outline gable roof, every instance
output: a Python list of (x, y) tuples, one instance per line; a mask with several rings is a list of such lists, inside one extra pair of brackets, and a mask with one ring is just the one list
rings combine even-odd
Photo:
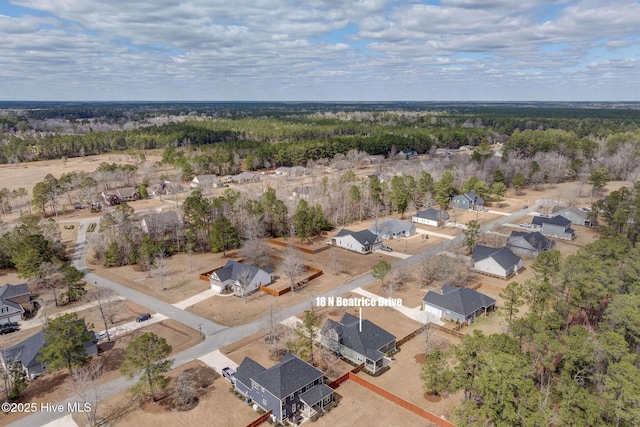
[(446, 210), (440, 210), (433, 208), (428, 208), (427, 210), (417, 211), (415, 216), (420, 218), (437, 221), (445, 221), (449, 219), (449, 215)]
[(263, 270), (269, 274), (273, 273), (270, 268), (260, 269), (260, 268), (232, 260), (228, 260), (224, 267), (213, 272), (212, 275), (215, 274), (221, 282), (226, 282), (224, 281), (231, 280), (235, 281), (240, 278), (243, 271), (248, 269), (249, 273), (249, 281), (253, 280), (253, 279), (260, 270)]
[(459, 198), (463, 198), (470, 202), (469, 203), (474, 205), (483, 204), (484, 202), (483, 198), (478, 195), (474, 192), (468, 192), (454, 197), (454, 199)]
[(179, 225), (180, 221), (178, 217), (177, 212), (173, 211), (164, 211), (158, 213), (150, 214), (146, 215), (141, 218), (141, 221), (144, 220), (148, 228), (159, 228)]
[(442, 294), (430, 290), (423, 299), (426, 303), (448, 310), (466, 317), (481, 308), (487, 308), (494, 304), (496, 300), (474, 290), (467, 288), (458, 288), (448, 285), (442, 285)]
[(350, 235), (357, 241), (364, 246), (370, 245), (375, 243), (379, 238), (374, 233), (369, 230), (363, 230), (356, 232), (347, 229), (343, 229), (334, 237), (340, 237)]
[(278, 398), (281, 399), (299, 390), (304, 386), (323, 376), (323, 372), (315, 368), (311, 365), (303, 361), (291, 353), (287, 353), (280, 363), (254, 375), (250, 378)]
[(534, 249), (538, 251), (543, 251), (551, 248), (554, 246), (554, 242), (543, 235), (537, 231), (533, 232), (513, 231), (508, 239), (508, 244), (515, 245), (514, 243), (521, 238), (527, 243)]
[(113, 190), (106, 194), (114, 194), (121, 198), (128, 197), (132, 197), (136, 192), (137, 194), (137, 189), (134, 187), (121, 187), (123, 188), (118, 188)]
[(585, 220), (587, 219), (587, 212), (584, 211), (574, 206), (566, 207), (559, 206), (555, 206), (552, 210), (552, 213), (556, 215), (561, 215), (564, 213), (570, 213), (576, 216)]
[(376, 234), (393, 235), (406, 232), (408, 230), (410, 230), (416, 226), (409, 221), (403, 221), (391, 218), (385, 218), (376, 224), (375, 222), (369, 230)]
[(251, 388), (251, 378), (256, 375), (266, 370), (263, 366), (249, 357), (245, 357), (241, 363), (236, 370), (235, 378), (247, 387)]
[(39, 363), (36, 358), (44, 344), (45, 344), (44, 333), (41, 331), (14, 346), (1, 351), (5, 362), (12, 361), (19, 362), (26, 368)]
[(360, 331), (360, 319), (346, 312), (340, 322), (336, 322), (328, 318), (321, 332), (326, 333), (330, 330), (335, 330), (338, 335), (340, 343), (346, 347), (360, 354), (364, 355), (371, 360), (379, 360), (385, 355), (378, 350), (391, 342), (397, 340), (395, 336), (366, 319), (362, 319), (362, 331)]
[(4, 304), (5, 305), (11, 307), (20, 312), (23, 313), (24, 311), (23, 307), (17, 302), (11, 300), (11, 299), (31, 295), (27, 284), (12, 285), (7, 284), (0, 286), (0, 305)]
[(476, 262), (489, 257), (493, 258), (499, 265), (505, 269), (507, 269), (517, 264), (521, 261), (521, 258), (513, 253), (508, 247), (496, 248), (480, 245), (476, 245), (472, 254), (472, 260)]
[(560, 215), (557, 215), (553, 217), (548, 218), (550, 217), (535, 216), (532, 221), (532, 224), (537, 225), (549, 224), (553, 225), (557, 225), (565, 227), (571, 224), (570, 220)]

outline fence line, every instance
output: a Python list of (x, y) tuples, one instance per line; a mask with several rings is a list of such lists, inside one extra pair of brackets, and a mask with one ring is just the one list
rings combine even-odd
[(400, 347), (407, 342), (413, 338), (426, 330), (431, 324), (432, 323), (427, 323), (403, 338), (397, 341), (396, 346)]
[(270, 410), (265, 413), (261, 415), (255, 420), (248, 424), (247, 427), (256, 427), (268, 420), (272, 412), (271, 410)]
[(461, 333), (456, 330), (452, 330), (433, 323), (430, 323), (431, 327), (454, 336), (461, 339), (465, 337), (465, 334)]

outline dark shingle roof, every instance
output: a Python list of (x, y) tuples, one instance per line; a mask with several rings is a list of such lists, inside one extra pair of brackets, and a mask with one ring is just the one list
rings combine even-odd
[(405, 233), (406, 231), (410, 231), (416, 226), (409, 221), (403, 221), (391, 218), (385, 218), (376, 224), (375, 222), (369, 230), (376, 235), (376, 228), (377, 230), (377, 234), (392, 235), (396, 235), (400, 233)]
[(143, 219), (146, 223), (149, 229), (156, 228), (161, 228), (179, 225), (180, 221), (176, 212), (174, 211), (165, 211), (162, 212), (146, 215), (141, 218), (141, 222)]
[(320, 384), (299, 395), (300, 399), (309, 406), (311, 407), (318, 403), (327, 397), (333, 394), (333, 389), (325, 384)]
[(549, 218), (540, 216), (533, 217), (532, 224), (537, 225), (541, 225), (545, 223), (555, 225), (566, 226), (572, 223), (570, 220), (560, 215)]
[(557, 215), (561, 215), (565, 212), (569, 212), (581, 218), (586, 220), (587, 218), (587, 212), (584, 211), (574, 206), (568, 207), (557, 206), (552, 209), (552, 213), (556, 214)]
[(2, 351), (4, 361), (20, 361), (25, 368), (33, 365), (39, 363), (36, 359), (36, 357), (45, 343), (44, 337), (44, 333), (40, 331), (16, 345)]
[(236, 370), (235, 379), (251, 389), (251, 378), (260, 373), (266, 370), (263, 366), (256, 362), (252, 359), (246, 356)]
[[(253, 280), (253, 279), (260, 269), (257, 267), (246, 264), (241, 263), (233, 260), (229, 260), (223, 268), (219, 269), (214, 272), (222, 283), (230, 279), (235, 281), (239, 279), (241, 274), (243, 270), (248, 270), (250, 273), (249, 277), (249, 281)], [(271, 273), (270, 269), (264, 269), (264, 271)]]
[(476, 262), (489, 257), (493, 258), (501, 267), (507, 269), (519, 263), (521, 258), (514, 254), (508, 247), (496, 248), (480, 245), (476, 245), (472, 254), (472, 260)]
[(439, 221), (445, 221), (449, 219), (449, 214), (444, 210), (439, 210), (432, 208), (428, 208), (428, 209), (417, 212), (415, 216), (419, 218), (422, 218), (430, 220)]
[(299, 390), (304, 386), (323, 376), (322, 372), (311, 365), (303, 361), (291, 353), (287, 353), (280, 363), (253, 376), (252, 379), (261, 386), (268, 390), (272, 394), (278, 398), (281, 399)]
[(375, 361), (380, 359), (385, 355), (378, 350), (396, 339), (396, 337), (386, 331), (368, 320), (362, 319), (362, 330), (360, 333), (360, 322), (359, 318), (346, 312), (339, 323), (333, 321), (329, 318), (322, 329), (324, 333), (333, 328), (339, 336), (339, 342), (346, 347), (355, 351), (360, 354), (364, 355), (368, 358)]
[(466, 317), (481, 308), (485, 308), (495, 304), (496, 300), (474, 290), (467, 288), (458, 288), (448, 285), (442, 285), (442, 295), (432, 291), (428, 292), (423, 299), (427, 303), (450, 311)]
[(376, 235), (369, 230), (363, 230), (356, 232), (347, 229), (342, 229), (335, 237), (340, 237), (344, 236), (349, 235), (353, 236), (359, 243), (365, 246), (370, 245), (376, 242), (378, 238)]
[(461, 197), (467, 199), (472, 205), (484, 204), (484, 202), (483, 198), (478, 195), (474, 192), (469, 192), (453, 197), (455, 198), (459, 198)]
[(28, 289), (28, 284), (24, 283), (24, 284), (15, 285), (7, 284), (0, 286), (0, 299), (10, 298), (18, 296), (26, 295), (30, 294), (29, 287)]
[(517, 238), (522, 238), (534, 249), (538, 251), (542, 251), (553, 248), (554, 242), (544, 236), (539, 232), (532, 232), (512, 231), (511, 235), (508, 240), (510, 245)]

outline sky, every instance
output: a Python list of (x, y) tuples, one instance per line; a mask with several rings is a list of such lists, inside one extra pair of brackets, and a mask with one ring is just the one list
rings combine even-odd
[(184, 0), (0, 0), (0, 100), (111, 101), (640, 101), (640, 0)]

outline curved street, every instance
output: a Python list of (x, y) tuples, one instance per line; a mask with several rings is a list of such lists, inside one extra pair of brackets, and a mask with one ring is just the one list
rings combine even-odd
[[(86, 237), (86, 230), (89, 223), (98, 221), (94, 218), (72, 222), (80, 222), (72, 263), (77, 268), (86, 272), (86, 280), (99, 286), (111, 288), (121, 296), (133, 302), (197, 330), (201, 329), (204, 336), (203, 342), (172, 356), (175, 368), (241, 339), (268, 328), (271, 320), (269, 315), (247, 324), (233, 327), (227, 327), (149, 296), (87, 271), (85, 260), (88, 248)], [(318, 296), (334, 296), (349, 292), (375, 280), (370, 273), (339, 285), (329, 291), (316, 295), (311, 295), (309, 300), (279, 310), (275, 315), (275, 321), (279, 321), (295, 315), (307, 309), (311, 303), (311, 298)], [(17, 427), (43, 426), (67, 415), (66, 411), (60, 412), (36, 412), (9, 425)], [(425, 250), (417, 254), (397, 262), (402, 265), (412, 265), (427, 256), (433, 256), (450, 248), (461, 244), (463, 236), (459, 234), (457, 237)], [(128, 388), (133, 382), (120, 377), (99, 386), (100, 394), (104, 400)], [(480, 231), (487, 232), (501, 226), (505, 223), (521, 218), (535, 210), (533, 206), (510, 215), (499, 218), (483, 226)], [(65, 410), (68, 403), (80, 401), (74, 396), (60, 402), (51, 402), (64, 404)]]

